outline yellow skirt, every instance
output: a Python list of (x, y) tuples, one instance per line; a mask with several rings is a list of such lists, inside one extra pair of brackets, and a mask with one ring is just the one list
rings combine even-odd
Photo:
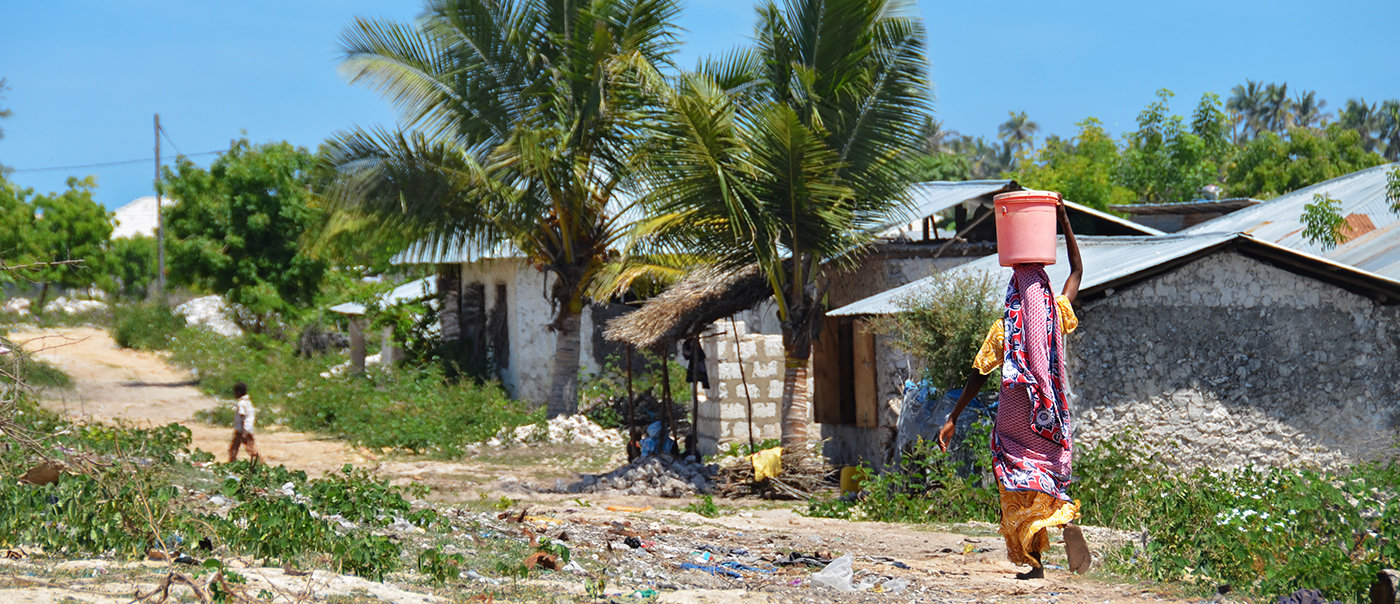
[(1049, 537), (1046, 529), (1050, 527), (1060, 527), (1079, 517), (1077, 504), (1064, 501), (1039, 491), (1007, 491), (999, 485), (1002, 515), (1001, 530), (1006, 542), (1009, 558), (1013, 563), (1040, 566), (1028, 553), (1032, 551), (1044, 552), (1049, 547)]

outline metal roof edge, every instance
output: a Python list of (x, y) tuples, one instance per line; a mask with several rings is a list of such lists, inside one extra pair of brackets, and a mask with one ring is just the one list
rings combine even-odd
[(1065, 198), (1064, 203), (1068, 206), (1097, 218), (1108, 221), (1121, 226), (1141, 233), (1147, 236), (1164, 236), (1169, 234), (1166, 232), (1131, 221), (1069, 200)]
[(1234, 241), (1265, 259), (1279, 261), (1306, 272), (1321, 281), (1327, 282), (1357, 294), (1375, 299), (1382, 304), (1391, 305), (1400, 304), (1400, 281), (1347, 264), (1254, 237), (1240, 232)]

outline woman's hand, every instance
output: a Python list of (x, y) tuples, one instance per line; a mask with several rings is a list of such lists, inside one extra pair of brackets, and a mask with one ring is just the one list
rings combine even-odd
[(952, 438), (955, 434), (956, 428), (954, 421), (950, 418), (942, 427), (938, 434), (938, 444), (943, 452), (947, 452)]

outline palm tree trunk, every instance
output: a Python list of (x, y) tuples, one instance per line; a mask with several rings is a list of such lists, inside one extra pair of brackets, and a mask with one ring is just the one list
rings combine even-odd
[(562, 415), (571, 415), (577, 413), (577, 380), (581, 342), (580, 331), (582, 304), (580, 300), (575, 300), (560, 306), (557, 322), (557, 341), (551, 391), (548, 403), (548, 416), (552, 418)]
[(782, 401), (781, 430), (781, 444), (785, 450), (795, 450), (805, 445), (807, 441), (807, 429), (810, 416), (810, 408), (809, 391), (807, 386), (808, 368), (808, 359), (799, 359), (788, 353), (786, 360)]

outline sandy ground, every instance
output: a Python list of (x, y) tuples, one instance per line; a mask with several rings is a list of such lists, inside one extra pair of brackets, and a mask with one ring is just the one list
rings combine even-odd
[[(90, 328), (57, 328), (42, 330), (13, 330), (10, 339), (63, 370), (75, 380), (71, 390), (48, 390), (44, 396), (45, 405), (76, 418), (105, 422), (122, 421), (145, 427), (178, 422), (192, 430), (194, 448), (214, 454), (221, 461), (226, 459), (231, 435), (231, 429), (197, 423), (193, 418), (197, 411), (214, 408), (218, 401), (198, 391), (189, 373), (171, 366), (160, 354), (118, 348), (105, 330)], [(256, 432), (257, 446), (267, 462), (307, 471), (314, 476), (338, 469), (346, 463), (362, 465), (369, 461), (368, 456), (341, 442), (309, 434), (286, 431), (270, 431), (264, 428)]]
[[(1006, 561), (1004, 545), (990, 526), (960, 528), (964, 533), (939, 532), (928, 526), (844, 521), (805, 517), (788, 508), (752, 501), (720, 503), (742, 510), (713, 520), (678, 510), (690, 500), (587, 496), (586, 506), (574, 495), (525, 494), (502, 487), (519, 479), (552, 485), (554, 478), (576, 478), (579, 470), (563, 464), (476, 458), (458, 462), (383, 460), (340, 442), (285, 430), (259, 433), (259, 446), (269, 462), (319, 474), (349, 463), (367, 466), (400, 483), (413, 482), (430, 486), (433, 499), (447, 505), (506, 494), (534, 507), (532, 513), (583, 526), (604, 526), (620, 521), (664, 527), (677, 555), (634, 552), (658, 568), (673, 568), (697, 544), (712, 544), (767, 553), (834, 551), (854, 553), (858, 569), (877, 569), (884, 575), (905, 577), (917, 588), (909, 594), (843, 594), (778, 581), (765, 585), (688, 582), (692, 588), (663, 593), (662, 602), (1051, 602), (1055, 603), (1169, 601), (1139, 585), (1118, 583), (1096, 571), (1079, 578), (1053, 566), (1045, 580), (1018, 581), (1010, 577), (1019, 569)], [(196, 390), (189, 375), (171, 366), (158, 354), (118, 349), (105, 331), (89, 328), (63, 328), (38, 331), (12, 331), (9, 336), (74, 377), (74, 389), (46, 392), (46, 404), (70, 414), (99, 421), (125, 421), (148, 426), (177, 421), (193, 430), (195, 447), (224, 457), (230, 430), (193, 422), (194, 412), (212, 407), (216, 401)], [(57, 602), (66, 598), (96, 602), (112, 601), (103, 596), (38, 585), (5, 584), (0, 575), (0, 601)], [(579, 579), (566, 577), (556, 585), (562, 595), (580, 591)], [(1064, 565), (1063, 548), (1056, 542), (1046, 556), (1050, 565)], [(1089, 532), (1091, 543), (1102, 549), (1104, 532)], [(647, 507), (642, 511), (607, 511), (607, 506)], [(908, 566), (900, 569), (879, 561), (887, 557)], [(388, 601), (413, 599), (386, 594), (375, 594)], [(602, 547), (603, 543), (577, 544), (583, 547)]]

